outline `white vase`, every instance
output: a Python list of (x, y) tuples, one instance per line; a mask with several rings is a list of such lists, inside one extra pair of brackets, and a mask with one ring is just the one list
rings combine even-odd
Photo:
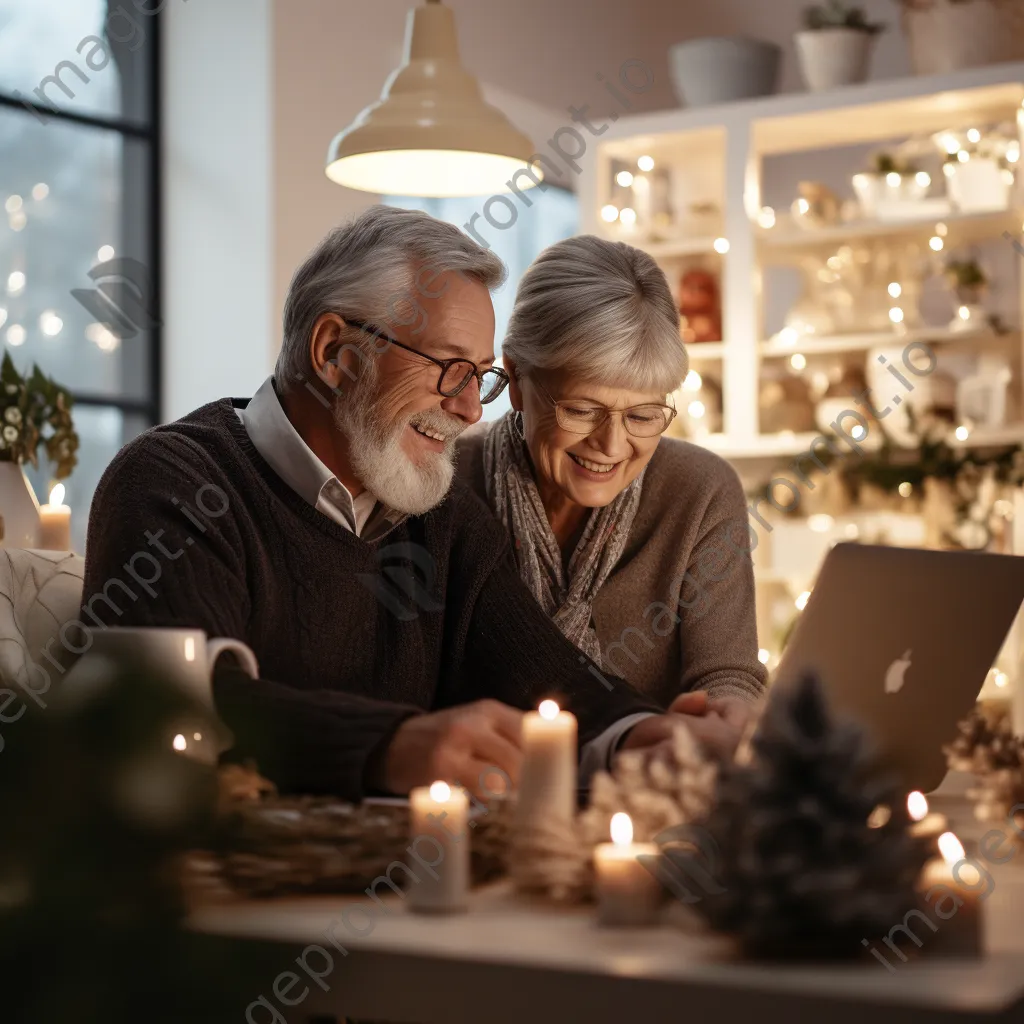
[(960, 69), (1024, 59), (1024, 0), (933, 0), (929, 4), (912, 7), (903, 4), (903, 26), (908, 39), (911, 63), (917, 75), (943, 74)]
[(20, 463), (0, 460), (0, 543), (0, 547), (19, 548), (35, 548), (37, 544), (39, 521), (39, 503)]
[(825, 91), (863, 82), (867, 80), (875, 34), (851, 28), (838, 27), (829, 29), (809, 30), (796, 33), (795, 40), (798, 61), (803, 78), (809, 90), (816, 92)]

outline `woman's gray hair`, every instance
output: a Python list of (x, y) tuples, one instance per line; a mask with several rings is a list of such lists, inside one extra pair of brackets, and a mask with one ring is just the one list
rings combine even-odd
[(589, 382), (668, 394), (678, 388), (688, 371), (688, 358), (680, 334), (679, 314), (664, 273), (647, 253), (626, 244), (589, 235), (570, 238), (543, 250), (521, 280), (502, 351), (515, 362), (517, 371), (527, 375), (534, 370), (566, 370)]
[[(500, 259), (451, 224), (436, 219), (423, 212), (377, 205), (330, 232), (296, 271), (290, 284), (284, 307), (282, 346), (274, 373), (280, 381), (309, 378), (312, 372), (309, 341), (316, 318), (327, 312), (368, 322), (386, 331), (402, 325), (413, 325), (418, 335), (427, 317), (420, 300), (443, 293), (435, 278), (444, 272), (457, 272), (493, 290), (505, 280), (506, 270)], [(367, 350), (374, 340), (353, 330), (353, 343)]]

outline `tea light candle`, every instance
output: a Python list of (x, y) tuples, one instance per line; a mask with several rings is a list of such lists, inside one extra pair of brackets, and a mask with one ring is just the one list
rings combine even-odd
[(516, 816), (517, 827), (521, 829), (571, 823), (575, 815), (576, 805), (578, 751), (577, 744), (577, 722), (575, 716), (560, 709), (553, 700), (544, 700), (539, 706), (538, 711), (525, 713), (522, 727), (523, 755)]
[(70, 551), (70, 507), (63, 504), (65, 489), (63, 484), (57, 483), (51, 491), (48, 504), (41, 505), (39, 511), (38, 548), (46, 550)]
[(936, 926), (935, 932), (923, 934), (925, 953), (931, 955), (974, 957), (981, 954), (983, 946), (981, 900), (984, 894), (980, 885), (982, 878), (981, 873), (975, 865), (966, 860), (963, 846), (953, 833), (946, 831), (937, 838), (940, 855), (927, 863), (921, 873), (919, 888), (923, 890), (927, 916)]
[(410, 882), (408, 897), (410, 908), (416, 911), (431, 913), (454, 913), (467, 909), (470, 873), (470, 846), (467, 827), (469, 800), (465, 789), (450, 787), (446, 782), (436, 781), (429, 787), (414, 788), (410, 794), (410, 822), (412, 839), (409, 850), (412, 859), (409, 866), (416, 879)]
[(913, 791), (908, 795), (907, 806), (909, 817), (913, 820), (908, 832), (913, 836), (930, 840), (938, 853), (938, 837), (947, 830), (948, 822), (944, 815), (934, 812), (930, 812), (927, 798), (919, 791)]
[(612, 842), (598, 845), (594, 852), (595, 885), (598, 904), (598, 919), (601, 924), (612, 926), (648, 926), (656, 922), (663, 899), (663, 890), (661, 884), (639, 858), (643, 856), (656, 857), (661, 853), (655, 843), (633, 844), (633, 827), (629, 815), (621, 812), (613, 815), (610, 828)]

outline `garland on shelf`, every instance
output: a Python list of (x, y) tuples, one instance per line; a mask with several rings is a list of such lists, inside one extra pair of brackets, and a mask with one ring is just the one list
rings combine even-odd
[(949, 769), (974, 773), (977, 777), (976, 783), (967, 793), (974, 802), (974, 815), (978, 821), (1007, 821), (1013, 806), (1024, 802), (1024, 740), (1014, 735), (1008, 715), (1004, 712), (997, 714), (975, 707), (959, 725), (957, 738), (944, 749)]

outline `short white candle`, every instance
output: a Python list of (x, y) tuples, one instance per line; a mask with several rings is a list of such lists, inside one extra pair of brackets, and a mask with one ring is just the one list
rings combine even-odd
[(577, 794), (577, 722), (575, 716), (560, 709), (553, 700), (544, 700), (536, 711), (524, 714), (522, 729), (522, 762), (515, 824), (520, 830), (554, 828), (571, 823), (575, 815)]
[(598, 845), (594, 852), (595, 883), (600, 923), (613, 926), (647, 926), (656, 922), (664, 898), (662, 885), (640, 860), (639, 856), (656, 857), (661, 853), (655, 843), (632, 843), (633, 827), (629, 815), (621, 812), (613, 815), (610, 828), (612, 842)]
[(946, 832), (938, 837), (939, 856), (926, 863), (919, 880), (919, 890), (924, 896), (925, 912), (936, 927), (935, 931), (918, 932), (924, 940), (923, 952), (928, 955), (971, 957), (980, 955), (983, 947), (983, 928), (981, 912), (981, 898), (985, 895), (983, 879), (977, 867), (965, 859), (964, 847), (952, 832)]
[(65, 489), (63, 484), (57, 483), (51, 491), (48, 503), (41, 506), (39, 511), (38, 548), (47, 550), (70, 551), (70, 522), (71, 510), (69, 506), (63, 504)]
[(438, 781), (429, 786), (413, 789), (410, 795), (411, 855), (409, 867), (416, 879), (409, 882), (408, 896), (410, 907), (416, 911), (432, 913), (452, 913), (464, 911), (467, 907), (470, 884), (470, 843), (468, 831), (468, 795), (464, 789), (451, 787), (446, 782)]

